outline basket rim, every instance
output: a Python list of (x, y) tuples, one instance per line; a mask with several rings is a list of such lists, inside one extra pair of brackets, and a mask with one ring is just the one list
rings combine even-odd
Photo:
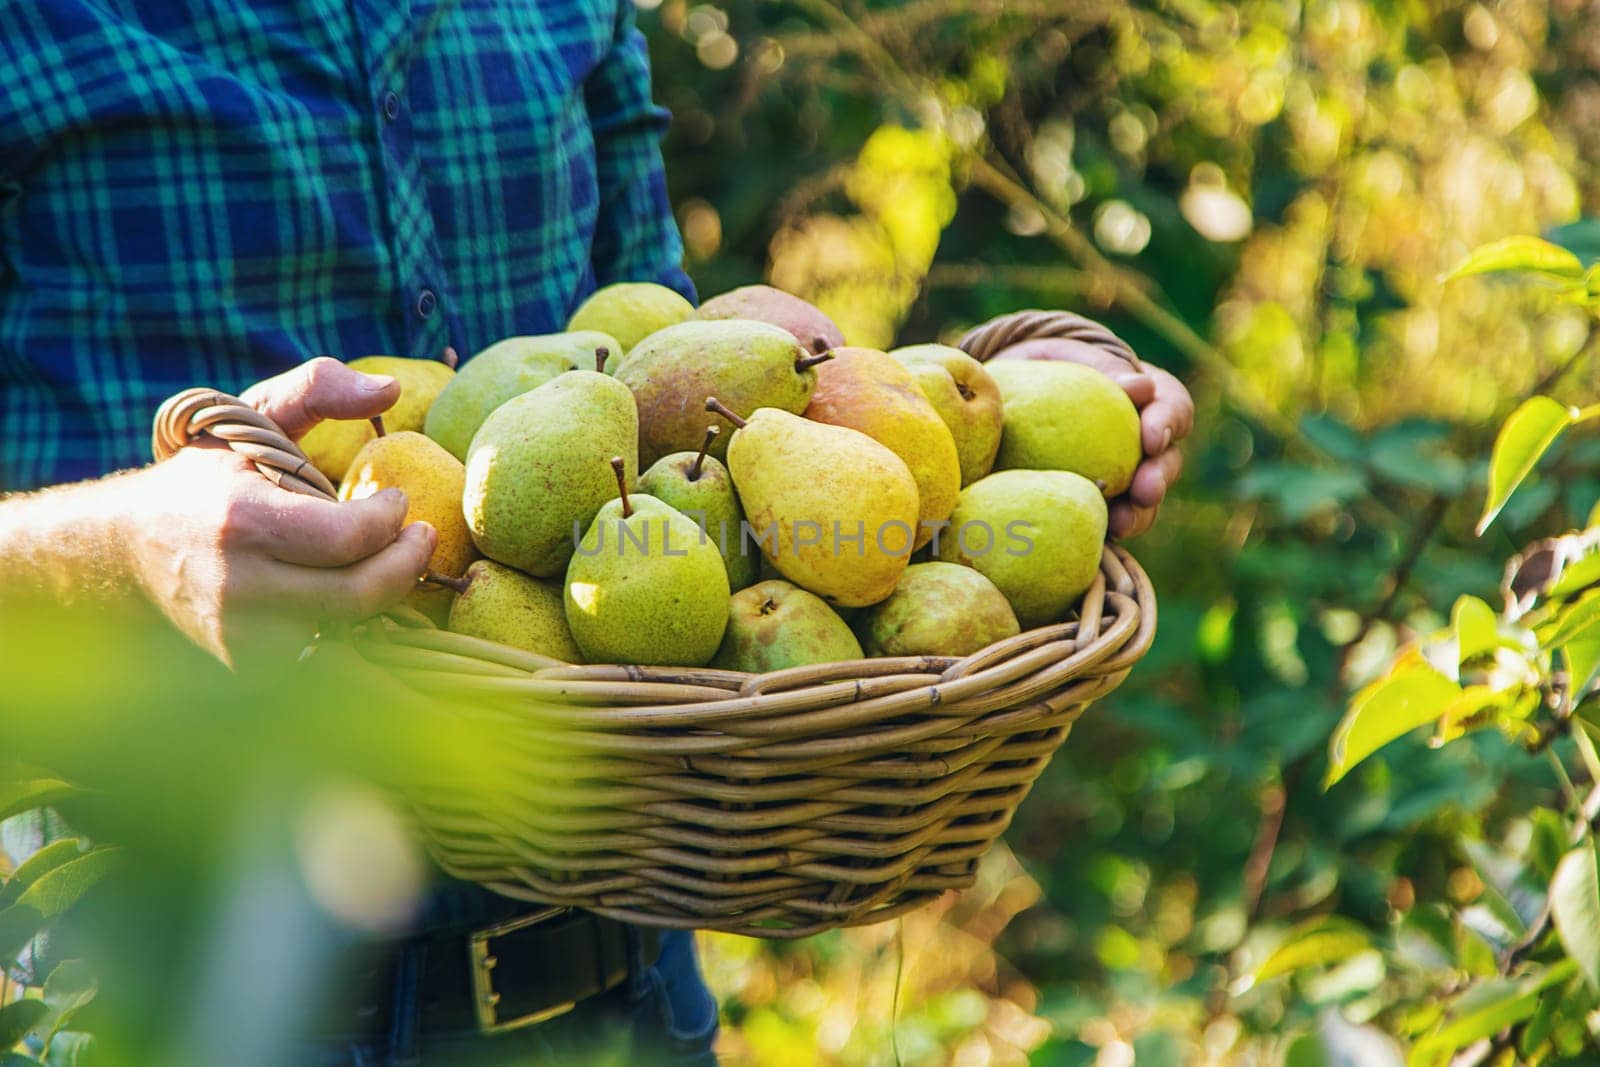
[[(354, 627), (349, 636), (363, 658), (390, 668), (397, 678), (413, 688), (441, 690), (468, 699), (515, 701), (524, 717), (551, 728), (550, 741), (581, 742), (585, 731), (594, 731), (596, 744), (612, 748), (615, 734), (641, 730), (696, 727), (755, 744), (778, 738), (871, 725), (885, 713), (905, 714), (908, 694), (921, 693), (925, 713), (970, 718), (971, 702), (1025, 678), (1042, 690), (1067, 681), (1124, 673), (1150, 648), (1157, 625), (1157, 602), (1147, 574), (1125, 547), (1106, 545), (1099, 579), (1085, 599), (1084, 618), (1026, 630), (964, 657), (861, 658), (755, 674), (711, 668), (617, 664), (569, 664), (493, 642), (441, 629), (414, 608), (393, 612)], [(1079, 635), (1087, 621), (1100, 631), (1085, 642)], [(1087, 609), (1108, 600), (1114, 612)], [(1105, 589), (1107, 575), (1126, 591)]]

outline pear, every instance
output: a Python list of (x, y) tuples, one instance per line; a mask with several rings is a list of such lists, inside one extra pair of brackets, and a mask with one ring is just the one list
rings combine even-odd
[(1000, 390), (1004, 406), (1004, 429), (995, 469), (1071, 470), (1100, 486), (1109, 498), (1125, 492), (1143, 455), (1138, 411), (1124, 390), (1110, 376), (1077, 363), (1036, 360), (994, 360), (986, 368)]
[[(349, 360), (350, 367), (363, 373), (389, 375), (396, 378), (401, 388), (400, 398), (383, 416), (385, 426), (389, 432), (422, 431), (427, 412), (455, 374), (451, 364), (434, 360), (375, 355)], [(361, 448), (377, 435), (369, 419), (355, 420), (326, 420), (313, 427), (298, 443), (315, 467), (335, 483), (340, 480)]]
[(977, 360), (959, 349), (937, 344), (924, 344), (892, 350), (889, 354), (907, 367), (921, 390), (950, 431), (957, 447), (963, 488), (990, 473), (1000, 445), (1003, 422), (1002, 399), (997, 385)]
[[(792, 334), (772, 325), (744, 320), (687, 322), (658, 331), (635, 347), (617, 368), (614, 376), (633, 391), (639, 410), (641, 464), (648, 466), (665, 455), (697, 448), (705, 426), (704, 400), (713, 394), (742, 417), (763, 406), (799, 414), (804, 411), (817, 381), (812, 366), (826, 356), (808, 356)], [(726, 442), (717, 441), (711, 453), (720, 460), (726, 455)]]
[(707, 300), (697, 311), (696, 317), (702, 320), (739, 319), (763, 322), (785, 329), (815, 354), (845, 345), (845, 339), (838, 325), (817, 307), (798, 297), (767, 285), (751, 285), (735, 289)]
[(875, 603), (888, 596), (909, 561), (919, 513), (917, 484), (909, 468), (896, 454), (867, 435), (848, 428), (810, 421), (777, 408), (759, 408), (746, 421), (713, 398), (706, 404), (738, 427), (729, 444), (727, 464), (749, 523), (751, 536), (783, 577), (838, 606), (851, 607)]
[(609, 456), (628, 457), (628, 480), (634, 478), (638, 435), (637, 414), (631, 392), (617, 380), (593, 370), (572, 370), (502, 404), (487, 417), (469, 445), (462, 508), (474, 540), (482, 554), (537, 577), (554, 577), (565, 571), (579, 533), (589, 525), (602, 504), (616, 496), (616, 487), (605, 466)]
[(619, 353), (621, 344), (607, 334), (591, 331), (507, 338), (486, 348), (464, 363), (428, 410), (424, 432), (464, 462), (473, 436), (490, 413), (504, 402), (549, 381), (557, 375), (576, 368), (594, 366), (597, 350)]
[(957, 564), (936, 561), (910, 565), (887, 600), (868, 609), (861, 623), (865, 647), (871, 656), (937, 656), (964, 657), (1020, 632), (1017, 617), (1003, 593), (979, 571)]
[(676, 291), (656, 283), (628, 282), (609, 285), (599, 289), (583, 302), (569, 320), (567, 331), (599, 331), (616, 339), (620, 344), (619, 356), (629, 351), (643, 338), (663, 328), (689, 319), (695, 314), (694, 306)]
[(449, 610), (448, 627), (451, 631), (485, 639), (571, 663), (581, 663), (581, 654), (571, 634), (565, 616), (563, 589), (561, 583), (533, 578), (514, 569), (488, 560), (478, 560), (470, 565)]
[(639, 477), (638, 492), (652, 496), (694, 520), (706, 536), (716, 544), (724, 560), (731, 589), (738, 591), (756, 582), (760, 553), (746, 551), (742, 534), (743, 514), (728, 469), (707, 451), (720, 434), (720, 427), (709, 426), (699, 452), (674, 453), (659, 460)]
[[(404, 490), (408, 502), (405, 522), (426, 521), (436, 529), (438, 537), (428, 570), (449, 577), (460, 577), (478, 555), (459, 506), (466, 476), (462, 463), (425, 435), (411, 430), (377, 436), (360, 450), (347, 470), (339, 489), (340, 500), (364, 499), (390, 487)], [(439, 615), (449, 606), (449, 590), (420, 588), (408, 596), (412, 604), (430, 615)]]
[(908, 369), (886, 353), (864, 348), (842, 348), (832, 351), (833, 358), (816, 367), (817, 384), (804, 415), (812, 420), (863, 432), (898, 455), (910, 469), (917, 483), (920, 505), (916, 548), (928, 543), (939, 525), (951, 515), (961, 486), (960, 462), (953, 436)]
[(822, 599), (785, 581), (770, 579), (736, 593), (731, 600), (728, 626), (713, 664), (724, 669), (761, 673), (799, 666), (862, 659), (862, 647), (848, 625)]
[(589, 662), (697, 666), (709, 663), (720, 645), (728, 619), (730, 590), (725, 565), (715, 545), (701, 537), (701, 531), (691, 519), (649, 495), (629, 493), (624, 458), (611, 460), (619, 496), (601, 507), (567, 569), (564, 598), (567, 621), (579, 649)]
[(939, 560), (973, 567), (991, 580), (1007, 598), (1023, 628), (1059, 621), (1092, 583), (1099, 568), (1107, 525), (1107, 504), (1101, 491), (1083, 476), (1063, 471), (1012, 470), (993, 473), (963, 490), (948, 529), (942, 532), (938, 546)]

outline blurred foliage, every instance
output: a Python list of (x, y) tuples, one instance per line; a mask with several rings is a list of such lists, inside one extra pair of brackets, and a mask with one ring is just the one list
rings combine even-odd
[[(1443, 624), (1459, 594), (1492, 598), (1504, 559), (1529, 540), (1581, 524), (1600, 495), (1600, 447), (1578, 435), (1555, 448), (1481, 541), (1473, 535), (1494, 428), (1533, 394), (1580, 406), (1594, 401), (1590, 319), (1555, 289), (1483, 276), (1444, 280), (1473, 248), (1512, 234), (1549, 233), (1590, 263), (1600, 251), (1599, 132), (1596, 13), (1576, 0), (1458, 4), (1362, 1), (1113, 3), (1090, 0), (663, 0), (643, 5), (661, 101), (674, 111), (667, 168), (694, 275), (706, 293), (764, 278), (817, 300), (861, 344), (948, 338), (992, 315), (1029, 306), (1073, 308), (1103, 319), (1193, 388), (1200, 412), (1184, 478), (1154, 531), (1134, 545), (1163, 598), (1158, 644), (1121, 690), (1087, 715), (1023, 807), (1008, 839), (1022, 869), (984, 868), (1038, 902), (980, 928), (982, 967), (972, 966), (972, 931), (949, 921), (916, 932), (916, 968), (900, 988), (897, 1054), (883, 1039), (896, 952), (882, 930), (847, 932), (779, 948), (714, 937), (706, 942), (737, 1062), (788, 1063), (799, 1048), (833, 1064), (1394, 1063), (1443, 1017), (1443, 997), (1494, 966), (1493, 951), (1450, 918), (1495, 906), (1493, 856), (1520, 856), (1563, 798), (1557, 772), (1497, 731), (1476, 731), (1434, 753), (1413, 733), (1387, 746), (1326, 790), (1328, 743), (1352, 694), (1382, 673), (1400, 647)], [(1566, 1006), (1561, 1049), (1590, 1040), (1581, 996)], [(982, 993), (964, 1028), (948, 1029), (953, 990)], [(1509, 1055), (1491, 1033), (1471, 1042), (1465, 1063)], [(1015, 1015), (1047, 1026), (995, 1028)]]
[[(1547, 233), (1588, 265), (1599, 255), (1600, 15), (1578, 0), (1500, 2), (965, 0), (640, 1), (661, 101), (674, 111), (667, 166), (693, 274), (706, 294), (765, 277), (820, 302), (858, 343), (949, 338), (992, 315), (1029, 306), (1073, 308), (1107, 320), (1149, 359), (1186, 379), (1200, 406), (1185, 478), (1136, 552), (1155, 578), (1163, 612), (1156, 646), (1123, 688), (1084, 717), (980, 872), (978, 888), (897, 922), (785, 944), (705, 937), (707, 973), (723, 1000), (730, 1063), (1079, 1065), (1433, 1063), (1459, 1042), (1459, 1063), (1580, 1060), (1594, 1046), (1589, 963), (1539, 923), (1545, 889), (1565, 865), (1569, 770), (1584, 763), (1576, 736), (1554, 736), (1537, 759), (1521, 729), (1483, 730), (1466, 714), (1428, 748), (1437, 714), (1348, 767), (1331, 768), (1328, 745), (1349, 705), (1425, 635), (1492, 611), (1503, 560), (1531, 540), (1582, 525), (1600, 496), (1600, 446), (1580, 433), (1562, 435), (1480, 541), (1474, 536), (1496, 426), (1535, 395), (1578, 407), (1595, 401), (1590, 317), (1558, 287), (1444, 276), (1476, 247), (1509, 235)], [(160, 826), (169, 848), (148, 848), (102, 922), (139, 942), (121, 959), (165, 959), (163, 985), (101, 967), (95, 1009), (133, 1020), (171, 1018), (171, 990), (193, 991), (206, 1018), (254, 1018), (269, 997), (292, 1007), (311, 990), (262, 986), (237, 963), (263, 947), (203, 932), (275, 929), (280, 954), (309, 953), (340, 906), (406, 898), (406, 887), (367, 885), (362, 873), (409, 866), (339, 862), (341, 839), (306, 841), (330, 811), (358, 813), (353, 838), (389, 840), (385, 810), (339, 776), (464, 750), (397, 695), (314, 660), (309, 676), (240, 685), (150, 631), (82, 671), (72, 649), (109, 647), (98, 637), (0, 612), (0, 710), (49, 707), (25, 742), (59, 773), (118, 778), (127, 803), (103, 836)], [(173, 1063), (204, 1062), (209, 1043), (261, 1035), (131, 1027)], [(315, 878), (255, 886), (280, 851)], [(381, 927), (401, 913), (357, 909), (347, 920)], [(1590, 882), (1592, 857), (1567, 866), (1563, 884)], [(323, 716), (330, 690), (346, 695), (346, 715)], [(71, 692), (29, 690), (44, 678), (71, 679)], [(108, 733), (106, 707), (141, 726)], [(227, 900), (271, 912), (218, 915)], [(187, 934), (158, 919), (186, 913)]]

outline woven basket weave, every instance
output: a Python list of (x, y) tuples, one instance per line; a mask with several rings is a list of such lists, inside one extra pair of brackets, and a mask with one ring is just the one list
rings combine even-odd
[[(453, 708), (503, 737), (501, 755), (527, 789), (488, 797), (469, 780), (415, 790), (411, 799), (430, 852), (445, 871), (529, 902), (577, 907), (638, 923), (788, 938), (890, 918), (973, 882), (977, 860), (1006, 828), (1025, 795), (1086, 706), (1118, 686), (1153, 641), (1157, 604), (1148, 578), (1128, 553), (1114, 544), (1103, 553), (1100, 574), (1069, 621), (1028, 631), (962, 659), (927, 657), (868, 659), (754, 675), (706, 668), (571, 665), (436, 628), (412, 612), (374, 620), (353, 631), (354, 644), (367, 659), (420, 691), (448, 697)], [(226, 441), (287, 490), (331, 496), (333, 487), (270, 421), (227, 395), (196, 388), (171, 398), (157, 415), (153, 449), (160, 460), (202, 433)], [(1128, 346), (1097, 323), (1068, 313), (1026, 312), (1000, 318), (964, 337), (962, 347), (981, 360), (1029, 336), (1067, 337), (1097, 345), (1139, 366)]]

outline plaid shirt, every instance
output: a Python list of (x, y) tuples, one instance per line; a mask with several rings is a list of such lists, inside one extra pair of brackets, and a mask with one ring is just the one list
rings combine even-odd
[(0, 492), (87, 477), (147, 461), (150, 417), (167, 394), (196, 383), (236, 391), (321, 353), (350, 358), (375, 352), (436, 359), (448, 344), (468, 354), (506, 336), (554, 331), (595, 286), (618, 280), (658, 280), (692, 295), (664, 188), (658, 144), (666, 115), (651, 103), (647, 54), (629, 0), (247, 0), (193, 4), (162, 0), (48, 0), (0, 5)]

